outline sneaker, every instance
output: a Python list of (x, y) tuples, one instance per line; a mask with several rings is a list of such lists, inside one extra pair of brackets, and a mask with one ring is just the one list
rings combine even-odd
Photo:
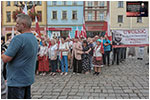
[(62, 73), (64, 72), (60, 73), (61, 77), (64, 73)]
[(77, 75), (80, 75), (78, 72)]
[(39, 72), (39, 71), (37, 71), (36, 73), (38, 76)]
[(66, 76), (68, 74), (67, 71), (64, 75)]
[(61, 70), (58, 70), (58, 72), (61, 72)]
[(43, 75), (43, 73), (40, 73), (40, 75)]
[(99, 72), (97, 72), (96, 74), (98, 77), (99, 73)]
[(76, 72), (73, 72), (73, 76), (75, 73)]
[(97, 73), (98, 72), (94, 72), (93, 75), (96, 75)]
[(49, 75), (52, 75), (53, 73), (51, 71)]
[(57, 73), (53, 73), (52, 76), (55, 76), (56, 74)]
[(46, 74), (46, 73), (47, 72), (43, 73), (43, 76), (47, 75)]

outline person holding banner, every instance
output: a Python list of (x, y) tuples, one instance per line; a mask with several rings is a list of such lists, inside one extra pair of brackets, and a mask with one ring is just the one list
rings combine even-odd
[(140, 60), (143, 60), (144, 54), (144, 47), (139, 47), (138, 58), (136, 59)]
[[(120, 62), (120, 48), (112, 48), (113, 54), (112, 66), (116, 61), (116, 63), (118, 66)], [(120, 42), (120, 38), (119, 37), (117, 38), (115, 37), (115, 33), (113, 31), (112, 33), (112, 37), (113, 41), (112, 39), (112, 45), (120, 45), (121, 43)], [(116, 34), (117, 34), (118, 33), (116, 33)], [(119, 34), (119, 36), (120, 36), (120, 35)]]

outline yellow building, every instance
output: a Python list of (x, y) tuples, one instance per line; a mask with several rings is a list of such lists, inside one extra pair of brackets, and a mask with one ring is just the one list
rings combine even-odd
[(149, 28), (149, 17), (126, 17), (126, 1), (111, 1), (110, 4), (110, 28), (111, 30), (118, 29), (134, 29), (145, 28)]
[[(16, 11), (18, 9), (19, 11), (19, 7), (16, 6), (16, 4), (20, 5), (20, 2), (18, 1), (4, 1), (0, 2), (2, 3), (2, 13), (1, 11), (2, 15), (2, 35), (6, 37), (6, 41), (8, 38), (7, 38), (12, 32), (12, 28), (15, 27), (15, 23), (16, 24), (13, 18), (13, 11)], [(46, 1), (37, 1), (37, 7), (36, 5), (35, 10), (37, 13), (41, 13), (41, 20), (39, 21), (39, 25), (41, 29), (40, 29), (42, 34), (46, 34), (46, 22), (47, 24), (46, 15), (47, 12), (46, 7)], [(35, 22), (33, 22), (32, 25), (32, 30), (34, 33), (35, 29)], [(32, 5), (32, 2), (28, 1), (27, 3), (27, 7), (31, 2)], [(17, 35), (16, 29), (15, 32)], [(29, 13), (30, 8), (28, 11)]]

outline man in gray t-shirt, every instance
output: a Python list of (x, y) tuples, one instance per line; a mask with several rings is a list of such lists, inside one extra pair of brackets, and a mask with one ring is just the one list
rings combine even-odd
[(35, 75), (35, 69), (37, 57), (38, 48), (38, 44), (37, 40), (34, 35), (30, 32), (32, 22), (30, 17), (27, 15), (23, 14), (19, 14), (18, 16), (17, 14), (16, 26), (17, 32), (18, 30), (21, 34), (14, 37), (11, 41), (6, 52), (3, 54), (1, 58), (2, 58), (3, 62), (7, 63), (7, 76), (8, 94), (8, 99), (30, 99), (31, 97), (31, 85), (33, 84)]

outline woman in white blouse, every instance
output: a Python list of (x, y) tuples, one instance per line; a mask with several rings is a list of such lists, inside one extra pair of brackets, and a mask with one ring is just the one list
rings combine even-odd
[(96, 41), (96, 45), (94, 49), (94, 53), (93, 57), (94, 55), (93, 59), (94, 71), (95, 71), (94, 75), (99, 75), (99, 74), (101, 70), (101, 67), (103, 66), (101, 66), (103, 62), (102, 61), (102, 55), (103, 49), (101, 45), (101, 40), (99, 39)]
[[(69, 46), (67, 42), (65, 42), (64, 38), (61, 38), (61, 42), (59, 48), (60, 53), (61, 65), (61, 71), (62, 71), (61, 75), (64, 75), (62, 74), (67, 75), (68, 73), (68, 58)], [(65, 72), (64, 69), (64, 64), (65, 66)]]
[(50, 75), (55, 76), (56, 75), (57, 61), (57, 45), (55, 40), (53, 38), (51, 41), (51, 45), (49, 49), (48, 50), (49, 57), (52, 70), (51, 69), (52, 73), (51, 71)]
[(42, 73), (39, 75), (43, 75), (43, 76), (47, 74), (45, 73), (49, 71), (49, 65), (48, 52), (48, 47), (46, 43), (46, 41), (42, 41), (42, 46), (40, 46), (40, 50), (38, 54), (39, 54), (38, 61), (39, 59), (39, 69), (38, 67), (39, 71), (40, 72)]

